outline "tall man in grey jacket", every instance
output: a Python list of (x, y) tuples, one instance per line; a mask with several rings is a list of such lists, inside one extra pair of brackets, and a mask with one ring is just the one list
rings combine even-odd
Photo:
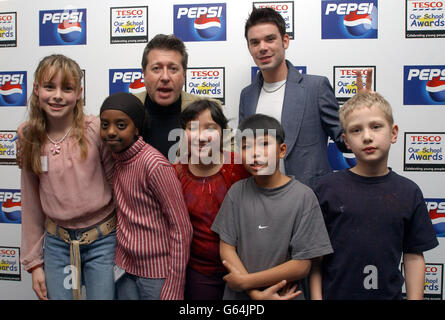
[(282, 169), (286, 174), (295, 176), (296, 179), (312, 188), (318, 178), (332, 171), (328, 159), (328, 137), (332, 138), (342, 152), (348, 152), (341, 138), (341, 129), (338, 112), (339, 108), (332, 88), (327, 77), (300, 74), (295, 68), (290, 61), (285, 59), (285, 52), (289, 45), (289, 37), (286, 33), (286, 27), (285, 22), (279, 13), (270, 8), (254, 9), (245, 26), (245, 35), (250, 53), (260, 71), (252, 84), (243, 89), (240, 96), (239, 121), (255, 113), (262, 113), (274, 117), (282, 123), (286, 136), (286, 142), (288, 149)]

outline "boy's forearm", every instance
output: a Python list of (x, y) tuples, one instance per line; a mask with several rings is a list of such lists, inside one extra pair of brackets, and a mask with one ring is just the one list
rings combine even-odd
[(423, 300), (424, 287), (425, 279), (425, 263), (424, 258), (422, 253), (418, 254), (409, 254), (405, 253), (403, 256), (403, 260), (405, 273), (405, 280), (407, 296), (407, 300)]
[(309, 278), (311, 300), (322, 300), (322, 284), (321, 263), (322, 257), (317, 258), (312, 260), (312, 265)]
[(285, 279), (288, 283), (305, 278), (309, 273), (311, 266), (311, 260), (291, 260), (272, 268), (262, 271), (254, 273), (248, 274), (244, 287), (245, 290), (254, 289), (271, 286)]

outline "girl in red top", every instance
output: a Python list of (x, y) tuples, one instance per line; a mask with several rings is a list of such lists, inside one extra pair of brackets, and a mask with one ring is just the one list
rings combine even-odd
[(227, 192), (232, 185), (239, 180), (245, 178), (249, 175), (245, 170), (238, 155), (232, 152), (223, 151), (223, 129), (227, 129), (228, 122), (221, 108), (216, 102), (204, 99), (192, 103), (182, 112), (180, 120), (182, 127), (186, 133), (188, 145), (186, 157), (174, 165), (183, 188), (185, 201), (189, 212), (193, 228), (193, 237), (191, 247), (190, 258), (186, 274), (185, 300), (222, 300), (225, 284), (223, 277), (227, 272), (221, 262), (219, 252), (219, 236), (210, 229)]

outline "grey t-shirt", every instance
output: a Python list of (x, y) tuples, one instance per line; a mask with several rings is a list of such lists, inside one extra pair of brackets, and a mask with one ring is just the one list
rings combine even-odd
[[(238, 181), (230, 188), (215, 219), (211, 229), (219, 235), (221, 240), (235, 247), (238, 255), (246, 269), (250, 273), (266, 270), (281, 264), (292, 259), (300, 260), (309, 259), (325, 255), (333, 252), (320, 208), (316, 197), (310, 188), (291, 177), (290, 181), (281, 187), (269, 189), (258, 186), (253, 177)], [(240, 300), (249, 298), (245, 292), (238, 293), (233, 291), (226, 285), (224, 299), (233, 299)]]

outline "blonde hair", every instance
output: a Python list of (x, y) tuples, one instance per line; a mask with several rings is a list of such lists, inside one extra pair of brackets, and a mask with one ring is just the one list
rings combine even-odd
[(359, 93), (354, 96), (347, 101), (340, 109), (339, 113), (341, 126), (344, 132), (347, 124), (346, 117), (353, 111), (362, 108), (370, 108), (374, 106), (379, 108), (385, 115), (389, 123), (393, 126), (394, 122), (391, 106), (388, 101), (381, 95), (375, 92), (366, 92), (364, 93)]
[[(47, 117), (45, 111), (39, 106), (39, 97), (32, 91), (28, 108), (28, 122), (23, 130), (22, 153), (23, 165), (37, 174), (43, 173), (40, 159), (42, 147), (47, 139)], [(82, 71), (77, 63), (73, 60), (63, 55), (57, 54), (47, 56), (41, 60), (34, 74), (34, 85), (40, 85), (44, 82), (53, 79), (56, 74), (61, 70), (63, 83), (74, 82), (76, 92), (81, 91), (81, 82), (83, 75)], [(85, 115), (83, 109), (83, 101), (81, 97), (76, 103), (73, 110), (73, 119), (72, 136), (76, 139), (80, 149), (81, 158), (85, 159), (88, 152), (88, 148), (84, 133), (84, 123)]]

